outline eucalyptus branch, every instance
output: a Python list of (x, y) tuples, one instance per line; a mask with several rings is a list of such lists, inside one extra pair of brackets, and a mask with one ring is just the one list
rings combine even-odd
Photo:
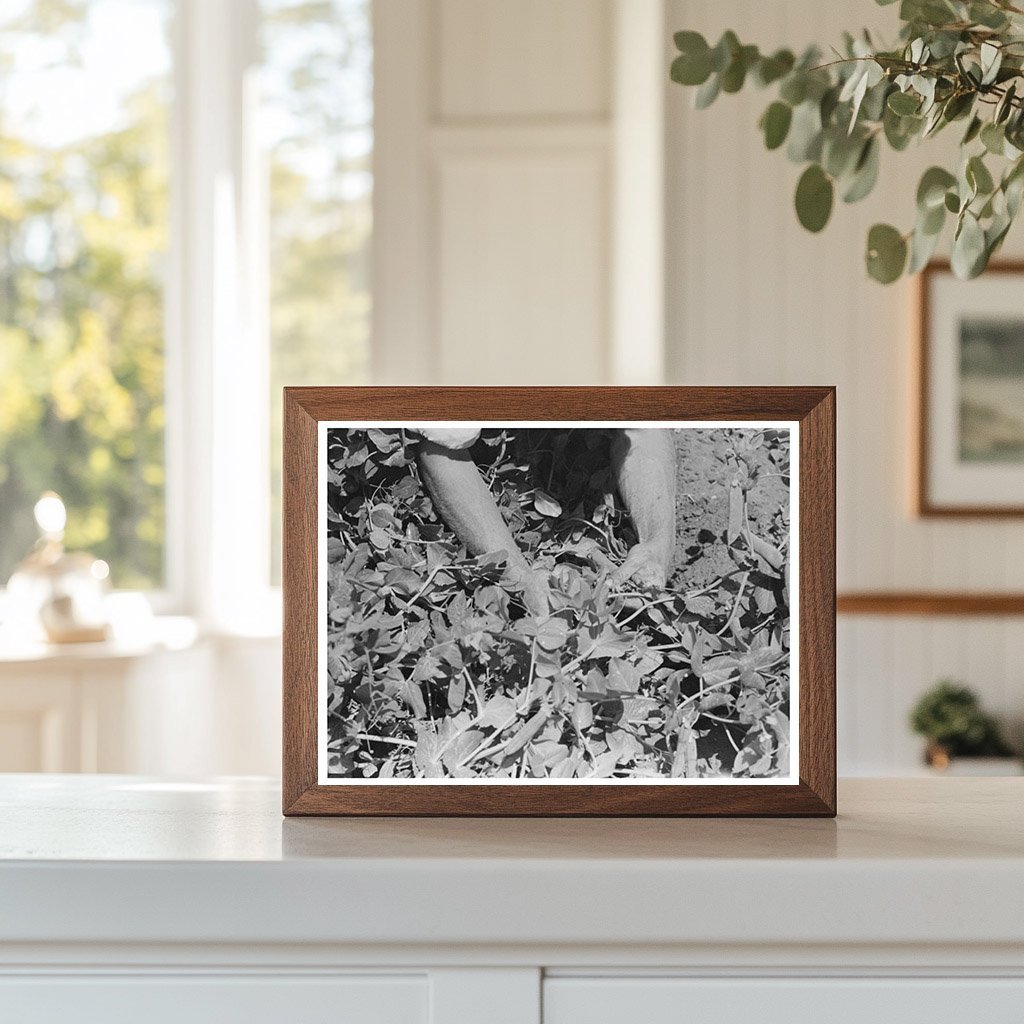
[[(863, 200), (876, 186), (880, 169), (879, 151), (884, 143), (898, 152), (959, 122), (965, 127), (956, 168), (930, 167), (918, 183), (914, 227), (905, 231), (879, 223), (869, 230), (865, 257), (868, 274), (884, 285), (923, 268), (933, 256), (948, 220), (953, 222), (952, 267), (963, 279), (979, 275), (1001, 245), (1021, 206), (1024, 183), (1024, 10), (1008, 0), (901, 0), (899, 44), (891, 49), (878, 49), (865, 32), (859, 39), (847, 34), (835, 60), (821, 62), (819, 49), (812, 47), (799, 57), (787, 49), (766, 55), (727, 30), (713, 47), (698, 33), (683, 30), (674, 37), (679, 54), (673, 62), (670, 76), (680, 84), (696, 87), (696, 106), (704, 110), (721, 94), (739, 92), (749, 81), (777, 92), (758, 123), (769, 151), (785, 146), (788, 159), (805, 167), (796, 188), (795, 207), (799, 222), (809, 231), (820, 232), (831, 218), (837, 195), (847, 204)], [(896, 0), (875, 0), (884, 7)]]

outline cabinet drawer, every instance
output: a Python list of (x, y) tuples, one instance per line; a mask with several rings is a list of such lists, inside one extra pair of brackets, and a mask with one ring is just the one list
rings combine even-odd
[(544, 1024), (677, 1024), (718, 1024), (725, 1021), (749, 1020), (764, 1024), (790, 1024), (804, 1020), (820, 1024), (959, 1024), (971, 1020), (984, 1020), (986, 1024), (1020, 1024), (1024, 1017), (1024, 979), (861, 979), (839, 978), (747, 979), (658, 977), (585, 978), (549, 977), (544, 986)]
[(322, 977), (295, 975), (266, 977), (239, 975), (225, 976), (194, 975), (158, 976), (66, 976), (0, 977), (0, 1020), (25, 1024), (48, 1024), (65, 1019), (80, 1024), (119, 1024), (138, 1020), (151, 1024), (307, 1024), (428, 1024), (428, 987), (425, 975), (351, 975)]

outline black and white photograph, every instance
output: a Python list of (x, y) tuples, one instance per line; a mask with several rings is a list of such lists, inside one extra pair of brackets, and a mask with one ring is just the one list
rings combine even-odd
[(796, 783), (797, 609), (796, 424), (788, 422), (616, 423), (321, 423), (319, 437), (319, 776), (321, 783), (495, 782)]

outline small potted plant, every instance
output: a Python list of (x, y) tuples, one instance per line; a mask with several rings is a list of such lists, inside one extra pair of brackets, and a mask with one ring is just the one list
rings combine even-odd
[[(982, 710), (976, 694), (969, 688), (950, 680), (943, 680), (922, 696), (911, 715), (910, 722), (914, 731), (926, 738), (925, 762), (934, 769), (962, 774), (1020, 774), (1020, 763), (1004, 738), (994, 718)], [(971, 759), (966, 765), (962, 759)]]

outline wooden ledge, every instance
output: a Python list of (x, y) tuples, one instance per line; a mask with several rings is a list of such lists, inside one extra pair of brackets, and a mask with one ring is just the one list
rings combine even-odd
[(965, 593), (924, 591), (920, 592), (854, 592), (842, 593), (837, 596), (837, 612), (841, 615), (947, 616), (955, 617), (972, 616), (1003, 616), (1024, 615), (1024, 593)]

